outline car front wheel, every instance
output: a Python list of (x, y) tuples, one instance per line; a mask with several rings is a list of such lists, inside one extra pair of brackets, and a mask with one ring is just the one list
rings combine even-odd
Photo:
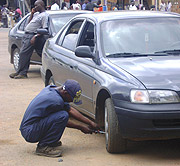
[(16, 48), (13, 52), (13, 63), (15, 71), (17, 71), (19, 66), (19, 57), (20, 59), (19, 52), (20, 52), (18, 48)]
[(106, 148), (109, 153), (120, 153), (125, 151), (126, 150), (126, 146), (127, 142), (126, 139), (123, 139), (120, 133), (120, 129), (116, 112), (115, 111), (113, 103), (111, 98), (107, 98), (105, 102), (105, 132), (106, 132), (105, 136), (106, 144)]

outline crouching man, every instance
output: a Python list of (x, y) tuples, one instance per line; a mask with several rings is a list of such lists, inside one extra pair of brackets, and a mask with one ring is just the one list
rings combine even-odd
[[(22, 135), (27, 142), (34, 143), (38, 142), (36, 150), (36, 154), (44, 156), (53, 157), (57, 157), (61, 156), (62, 150), (57, 146), (61, 146), (61, 142), (60, 139), (64, 131), (65, 127), (75, 128), (80, 130), (86, 134), (92, 134), (93, 131), (99, 129), (97, 124), (92, 121), (84, 116), (78, 111), (70, 106), (68, 102), (73, 102), (76, 104), (80, 104), (82, 103), (80, 99), (81, 92), (81, 88), (78, 82), (74, 80), (68, 80), (62, 85), (64, 86), (59, 87), (52, 85), (47, 86), (32, 100), (27, 109), (25, 113), (22, 121), (20, 126), (20, 130)], [(77, 120), (82, 122), (85, 124), (77, 124), (69, 120), (69, 116), (71, 116)]]

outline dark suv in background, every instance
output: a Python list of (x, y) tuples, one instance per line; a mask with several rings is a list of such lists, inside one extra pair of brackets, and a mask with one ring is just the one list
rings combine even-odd
[[(23, 36), (25, 32), (24, 31), (25, 27), (28, 23), (28, 19), (30, 15), (31, 14), (27, 14), (21, 21), (17, 23), (15, 27), (12, 28), (9, 32), (9, 39), (8, 50), (10, 54), (10, 64), (11, 62), (14, 66), (15, 71), (16, 70), (18, 69), (19, 59), (19, 53), (21, 46), (21, 41)], [(58, 11), (52, 11), (48, 10), (49, 18), (49, 29), (50, 37), (53, 37), (63, 26), (66, 22), (67, 22), (73, 17), (79, 14), (86, 13), (92, 13), (89, 11), (85, 11), (81, 10), (77, 11), (70, 10), (66, 11), (62, 10)], [(31, 64), (41, 64), (41, 56), (36, 53), (36, 51), (35, 50), (31, 58)]]

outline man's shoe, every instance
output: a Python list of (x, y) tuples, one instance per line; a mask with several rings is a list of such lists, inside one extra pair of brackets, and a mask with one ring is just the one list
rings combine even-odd
[(18, 75), (13, 78), (16, 79), (21, 79), (28, 78), (27, 75), (22, 75), (18, 74)]
[(62, 154), (62, 150), (54, 149), (56, 148), (47, 146), (43, 147), (37, 146), (36, 150), (36, 154), (41, 156), (52, 157), (60, 157)]
[(50, 147), (53, 147), (54, 149), (61, 150), (62, 142), (60, 141), (47, 145)]
[(19, 74), (17, 73), (13, 73), (8, 76), (11, 78), (13, 78)]
[(59, 142), (56, 142), (48, 145), (51, 147), (55, 147), (62, 146), (62, 142), (61, 141), (57, 141)]

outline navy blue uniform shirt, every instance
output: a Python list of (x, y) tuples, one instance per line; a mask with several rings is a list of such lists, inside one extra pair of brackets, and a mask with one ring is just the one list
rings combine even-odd
[(57, 86), (51, 85), (50, 85), (46, 87), (31, 101), (25, 113), (22, 121), (20, 126), (20, 130), (24, 129), (27, 127), (31, 127), (31, 124), (35, 123), (41, 119), (48, 116), (48, 115), (58, 111), (64, 110), (68, 111), (70, 108), (70, 107), (69, 103), (64, 102), (59, 92), (54, 88)]

